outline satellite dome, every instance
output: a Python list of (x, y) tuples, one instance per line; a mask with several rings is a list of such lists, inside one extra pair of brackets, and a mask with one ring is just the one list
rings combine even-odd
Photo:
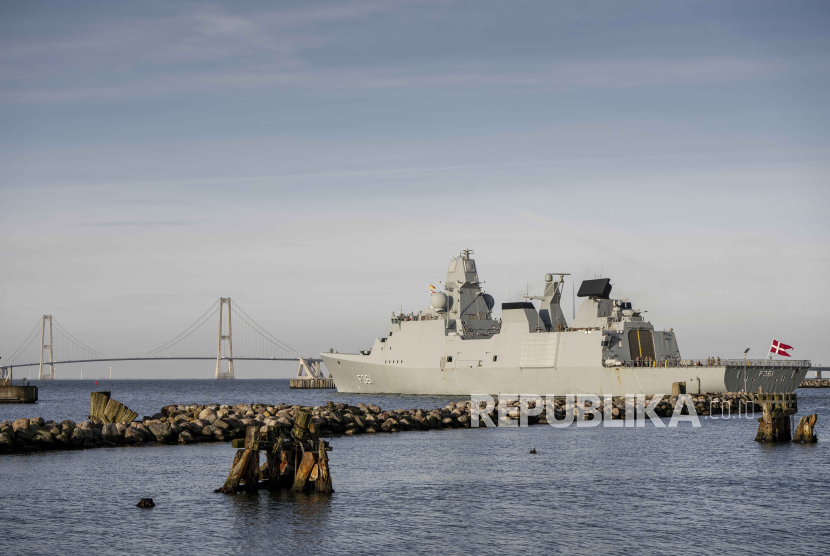
[(446, 310), (448, 302), (448, 298), (446, 294), (442, 292), (436, 292), (431, 295), (431, 307), (439, 311)]
[(545, 275), (545, 281), (548, 282), (552, 282), (553, 278), (552, 274), (548, 273), (546, 274)]
[(485, 293), (484, 295), (483, 293), (483, 298), (485, 302), (488, 309), (488, 310), (492, 310), (495, 304), (495, 302), (494, 298), (490, 295)]

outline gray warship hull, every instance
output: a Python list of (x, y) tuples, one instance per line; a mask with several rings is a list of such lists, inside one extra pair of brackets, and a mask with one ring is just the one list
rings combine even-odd
[[(526, 296), (527, 301), (503, 303), (501, 319), (492, 318), (493, 298), (481, 290), (476, 266), (467, 249), (451, 261), (443, 291), (431, 293), (431, 307), (417, 313), (392, 315), (389, 336), (376, 338), (371, 349), (355, 354), (324, 353), (320, 354), (340, 393), (391, 393), (458, 396), (512, 394), (556, 395), (585, 394), (612, 396), (670, 394), (675, 384), (687, 393), (754, 392), (792, 393), (805, 378), (811, 362), (800, 360), (761, 360), (708, 358), (704, 360), (682, 359), (673, 329), (656, 330), (628, 300), (610, 299), (610, 279), (584, 281), (577, 296), (586, 298), (570, 324), (566, 320), (559, 305), (565, 273), (556, 281), (547, 273), (544, 293), (540, 296)], [(538, 309), (530, 300), (540, 300)]]
[(446, 369), (411, 368), (369, 363), (351, 354), (321, 354), (326, 367), (330, 371), (339, 392), (375, 394), (384, 393), (465, 396), (476, 394), (520, 394), (553, 395), (586, 394), (619, 396), (637, 394), (671, 394), (673, 383), (685, 383), (686, 393), (713, 393), (746, 391), (788, 393), (794, 391), (805, 378), (808, 368), (795, 366), (783, 367), (756, 364), (745, 369), (743, 365), (725, 366), (697, 366), (660, 368), (622, 367), (618, 368), (592, 367), (527, 368), (517, 367), (485, 368), (473, 367)]

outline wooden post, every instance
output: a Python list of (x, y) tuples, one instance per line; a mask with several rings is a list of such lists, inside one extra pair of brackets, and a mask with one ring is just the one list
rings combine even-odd
[(315, 482), (316, 492), (329, 493), (334, 492), (328, 466), (328, 458), (327, 456), (325, 442), (318, 442), (318, 456), (317, 460), (318, 470), (318, 476)]
[(295, 418), (293, 432), (294, 437), (299, 441), (303, 441), (307, 439), (308, 426), (310, 421), (311, 416), (310, 412), (303, 410), (299, 410)]
[(793, 411), (789, 404), (785, 405), (784, 401), (785, 397), (781, 394), (768, 394), (758, 393), (758, 401), (762, 404), (763, 416), (759, 419), (759, 426), (755, 441), (771, 443), (778, 442), (789, 442), (791, 438), (791, 416)]
[(246, 428), (245, 445), (245, 450), (250, 450), (254, 451), (258, 450), (259, 442), (259, 427), (255, 426), (249, 426)]
[(811, 415), (803, 417), (800, 420), (794, 436), (792, 440), (794, 442), (813, 443), (817, 442), (817, 438), (814, 433), (814, 429), (817, 419), (817, 414), (811, 414)]
[(250, 451), (246, 450), (246, 453), (251, 455), (250, 456), (247, 469), (243, 477), (246, 492), (251, 493), (257, 493), (259, 486), (259, 454), (258, 450), (254, 450)]
[(103, 391), (101, 392), (91, 392), (90, 405), (90, 412), (89, 419), (103, 419), (106, 407), (110, 399), (110, 391)]
[(304, 452), (299, 467), (295, 476), (293, 485), (291, 491), (294, 492), (300, 492), (304, 491), (310, 474), (316, 462), (315, 463), (314, 453), (310, 452)]
[(250, 464), (250, 459), (253, 454), (250, 450), (239, 449), (236, 454), (227, 479), (222, 487), (214, 491), (229, 494), (235, 493), (244, 475)]

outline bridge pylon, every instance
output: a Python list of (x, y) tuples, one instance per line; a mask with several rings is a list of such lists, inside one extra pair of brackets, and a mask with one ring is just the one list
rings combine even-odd
[[(42, 320), (40, 359), (39, 376), (39, 380), (54, 380), (54, 358), (53, 347), (54, 343), (53, 338), (52, 319), (52, 315), (43, 315)], [(47, 363), (49, 367), (49, 371), (48, 374), (44, 374), (44, 350), (48, 349), (49, 355), (49, 359)], [(47, 322), (48, 320), (49, 343), (45, 344), (45, 336), (47, 328)]]
[[(231, 306), (231, 298), (220, 298), (218, 336), (216, 370), (215, 379), (234, 379), (233, 355), (232, 348)], [(222, 344), (223, 340), (227, 342), (227, 350), (228, 372), (221, 372), (222, 348)], [(227, 305), (227, 334), (223, 334), (223, 310), (226, 303)]]

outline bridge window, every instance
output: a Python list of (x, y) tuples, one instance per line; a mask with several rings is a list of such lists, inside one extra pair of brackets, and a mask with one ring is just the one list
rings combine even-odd
[(493, 361), (496, 362), (497, 360), (497, 355), (494, 355), (493, 357)]

